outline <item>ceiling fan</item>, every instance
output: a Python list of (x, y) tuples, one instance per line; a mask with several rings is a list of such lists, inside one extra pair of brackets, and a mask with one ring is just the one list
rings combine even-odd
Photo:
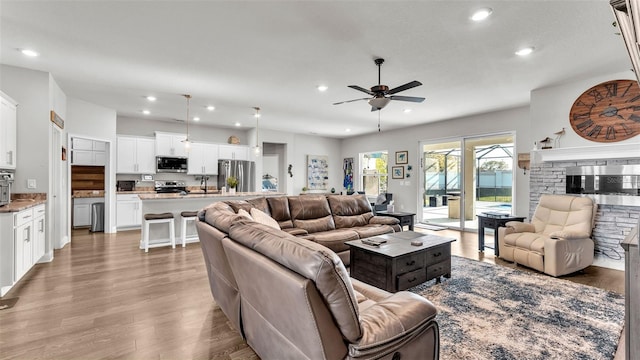
[(374, 86), (369, 90), (356, 85), (349, 85), (348, 87), (368, 94), (374, 97), (370, 98), (363, 98), (339, 102), (332, 104), (335, 105), (363, 100), (368, 100), (368, 103), (372, 106), (371, 111), (377, 111), (382, 109), (392, 100), (406, 101), (420, 103), (426, 99), (422, 97), (401, 96), (393, 95), (399, 92), (413, 88), (422, 85), (422, 83), (415, 80), (400, 86), (391, 89), (386, 85), (382, 85), (380, 79), (381, 65), (385, 62), (381, 57), (373, 60), (378, 67), (378, 85)]

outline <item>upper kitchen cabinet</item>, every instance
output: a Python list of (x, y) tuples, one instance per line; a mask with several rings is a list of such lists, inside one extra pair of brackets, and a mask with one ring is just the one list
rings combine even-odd
[(117, 136), (117, 161), (116, 172), (122, 174), (146, 174), (155, 173), (155, 140), (152, 138), (125, 136)]
[(219, 145), (206, 143), (192, 143), (188, 158), (188, 169), (187, 173), (193, 175), (218, 175), (218, 151)]
[(156, 137), (155, 142), (155, 156), (185, 157), (189, 156), (188, 155), (185, 146), (186, 135), (182, 134), (155, 132)]
[(0, 114), (0, 169), (16, 169), (17, 129), (17, 103), (12, 99), (2, 92), (0, 92), (0, 105), (1, 109)]
[(106, 161), (106, 143), (102, 141), (73, 137), (71, 140), (71, 164), (74, 165), (100, 166), (104, 166)]
[(219, 159), (232, 160), (249, 160), (249, 147), (245, 145), (219, 145)]

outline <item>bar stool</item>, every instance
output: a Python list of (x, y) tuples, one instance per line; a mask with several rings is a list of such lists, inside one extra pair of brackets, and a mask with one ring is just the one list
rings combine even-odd
[(166, 213), (156, 214), (150, 213), (144, 215), (144, 223), (143, 232), (144, 230), (143, 238), (144, 242), (145, 252), (148, 252), (149, 246), (149, 230), (151, 224), (169, 223), (169, 237), (171, 246), (175, 249), (175, 228), (174, 215), (171, 213)]
[[(187, 223), (190, 221), (196, 221), (197, 219), (197, 211), (182, 211), (181, 214), (181, 229), (182, 247), (186, 246), (187, 235), (186, 234)], [(199, 239), (197, 234), (195, 236), (191, 236), (188, 240)]]

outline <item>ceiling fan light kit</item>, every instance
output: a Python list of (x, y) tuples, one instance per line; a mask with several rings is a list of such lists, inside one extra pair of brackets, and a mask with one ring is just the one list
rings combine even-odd
[(400, 96), (393, 95), (399, 92), (403, 91), (422, 85), (422, 83), (415, 80), (400, 86), (391, 89), (386, 85), (381, 84), (381, 66), (384, 62), (383, 58), (378, 58), (373, 61), (378, 68), (378, 84), (370, 88), (370, 90), (364, 88), (357, 85), (349, 85), (348, 87), (365, 93), (373, 97), (371, 98), (363, 98), (339, 102), (332, 104), (335, 105), (363, 100), (367, 100), (371, 107), (371, 111), (378, 111), (386, 107), (391, 100), (395, 100), (421, 103), (426, 99), (422, 97)]

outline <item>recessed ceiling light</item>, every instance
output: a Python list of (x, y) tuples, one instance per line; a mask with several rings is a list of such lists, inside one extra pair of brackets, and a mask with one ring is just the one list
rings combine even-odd
[(534, 49), (533, 47), (527, 47), (520, 49), (514, 53), (517, 55), (520, 56), (526, 56), (532, 53)]
[(352, 130), (350, 128), (346, 128), (345, 130), (346, 132), (350, 132)]
[(210, 105), (206, 107), (207, 109), (207, 110), (211, 111), (215, 110), (215, 107), (211, 105)]
[(328, 90), (328, 86), (324, 85), (318, 85), (317, 88), (317, 90), (321, 92), (326, 92), (324, 91)]
[(471, 16), (471, 20), (479, 22), (484, 20), (490, 16), (492, 12), (492, 8), (484, 8), (477, 11)]
[(241, 126), (241, 123), (237, 122), (235, 124), (236, 128), (237, 127)]
[(21, 53), (25, 55), (26, 56), (32, 57), (36, 57), (39, 56), (39, 53), (33, 50), (29, 49), (20, 49)]
[(403, 109), (404, 114), (405, 113), (409, 113), (412, 112), (412, 109), (408, 108), (407, 108)]
[(150, 111), (148, 110), (142, 110), (142, 113), (145, 115), (149, 115), (150, 113)]
[(196, 121), (200, 121), (200, 117), (194, 117), (193, 120)]
[(148, 96), (147, 95), (146, 99), (151, 102), (153, 102), (157, 100), (155, 96), (150, 96), (152, 95)]

